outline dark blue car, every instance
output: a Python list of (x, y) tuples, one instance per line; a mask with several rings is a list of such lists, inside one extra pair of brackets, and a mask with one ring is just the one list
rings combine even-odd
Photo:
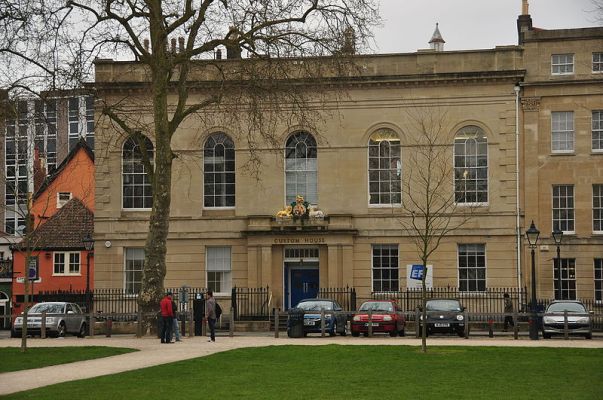
[(295, 308), (289, 310), (288, 331), (290, 337), (293, 325), (298, 320), (292, 315), (299, 315), (303, 312), (303, 335), (305, 336), (309, 333), (321, 333), (321, 310), (325, 312), (325, 332), (334, 337), (338, 333), (344, 337), (346, 334), (346, 328), (348, 316), (343, 311), (342, 307), (335, 300), (327, 299), (314, 298), (312, 299), (305, 299), (300, 301)]

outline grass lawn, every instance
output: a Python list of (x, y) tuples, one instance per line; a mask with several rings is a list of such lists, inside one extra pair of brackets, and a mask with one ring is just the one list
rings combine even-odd
[(26, 352), (22, 353), (20, 348), (0, 348), (0, 373), (37, 368), (79, 361), (99, 358), (122, 354), (138, 350), (131, 349), (107, 347), (99, 346), (92, 346), (88, 347), (76, 347), (28, 348)]
[(123, 399), (162, 399), (173, 398), (196, 399), (368, 399), (376, 398), (393, 399), (599, 399), (603, 399), (603, 349), (459, 347), (430, 347), (428, 354), (421, 354), (419, 348), (406, 346), (277, 346), (261, 348), (239, 349), (200, 358), (108, 376), (62, 384), (10, 395), (10, 399), (53, 399), (60, 398)]

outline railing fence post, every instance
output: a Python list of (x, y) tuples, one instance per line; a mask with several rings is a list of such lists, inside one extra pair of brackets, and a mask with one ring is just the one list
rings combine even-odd
[(235, 317), (234, 313), (235, 308), (233, 307), (231, 307), (229, 329), (229, 337), (233, 337), (234, 336), (235, 322)]
[(367, 325), (368, 331), (368, 336), (371, 337), (373, 336), (372, 316), (372, 309), (369, 309), (368, 314), (368, 327)]
[(321, 325), (321, 337), (324, 337), (325, 335), (325, 312), (323, 308), (321, 311), (320, 319)]
[(46, 311), (43, 311), (41, 315), (41, 339), (45, 339), (46, 337)]
[(141, 338), (143, 335), (142, 329), (143, 327), (142, 315), (142, 311), (139, 309), (137, 313), (137, 332), (136, 334), (137, 338)]
[(569, 340), (569, 336), (568, 321), (568, 311), (566, 310), (564, 310), (564, 338), (565, 340)]
[(420, 313), (419, 308), (416, 308), (415, 311), (415, 337), (418, 338), (419, 338), (420, 334), (420, 326), (422, 323), (422, 321), (420, 319)]
[(275, 308), (274, 311), (274, 328), (275, 332), (274, 336), (275, 338), (279, 338), (279, 334), (280, 318), (280, 308)]

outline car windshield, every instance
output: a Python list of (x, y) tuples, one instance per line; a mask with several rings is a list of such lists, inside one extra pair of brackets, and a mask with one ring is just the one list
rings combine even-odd
[(552, 313), (563, 312), (567, 310), (570, 313), (585, 313), (587, 312), (585, 308), (582, 304), (578, 303), (568, 302), (567, 303), (563, 302), (564, 303), (554, 303), (549, 305), (547, 312)]
[(390, 302), (366, 302), (361, 305), (359, 311), (371, 311), (392, 312), (394, 311), (393, 304)]
[(305, 302), (300, 302), (297, 306), (297, 308), (300, 308), (306, 311), (319, 311), (324, 310), (326, 311), (333, 310), (333, 302), (329, 301), (303, 301)]
[(456, 300), (431, 300), (427, 302), (426, 307), (428, 311), (461, 311), (460, 303)]
[(64, 305), (65, 304), (49, 303), (40, 303), (35, 305), (31, 308), (29, 312), (32, 313), (40, 313), (44, 312), (49, 313), (63, 313)]

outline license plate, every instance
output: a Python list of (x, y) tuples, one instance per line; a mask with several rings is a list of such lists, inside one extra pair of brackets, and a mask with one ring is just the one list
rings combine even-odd
[[(380, 325), (377, 323), (371, 323), (370, 325), (374, 327), (378, 327)], [(363, 325), (368, 327), (369, 325), (369, 323), (366, 323)]]
[(313, 320), (304, 320), (304, 325), (309, 326), (314, 326), (315, 324)]
[(448, 327), (450, 327), (450, 324), (448, 323), (436, 323), (433, 325), (437, 328)]

